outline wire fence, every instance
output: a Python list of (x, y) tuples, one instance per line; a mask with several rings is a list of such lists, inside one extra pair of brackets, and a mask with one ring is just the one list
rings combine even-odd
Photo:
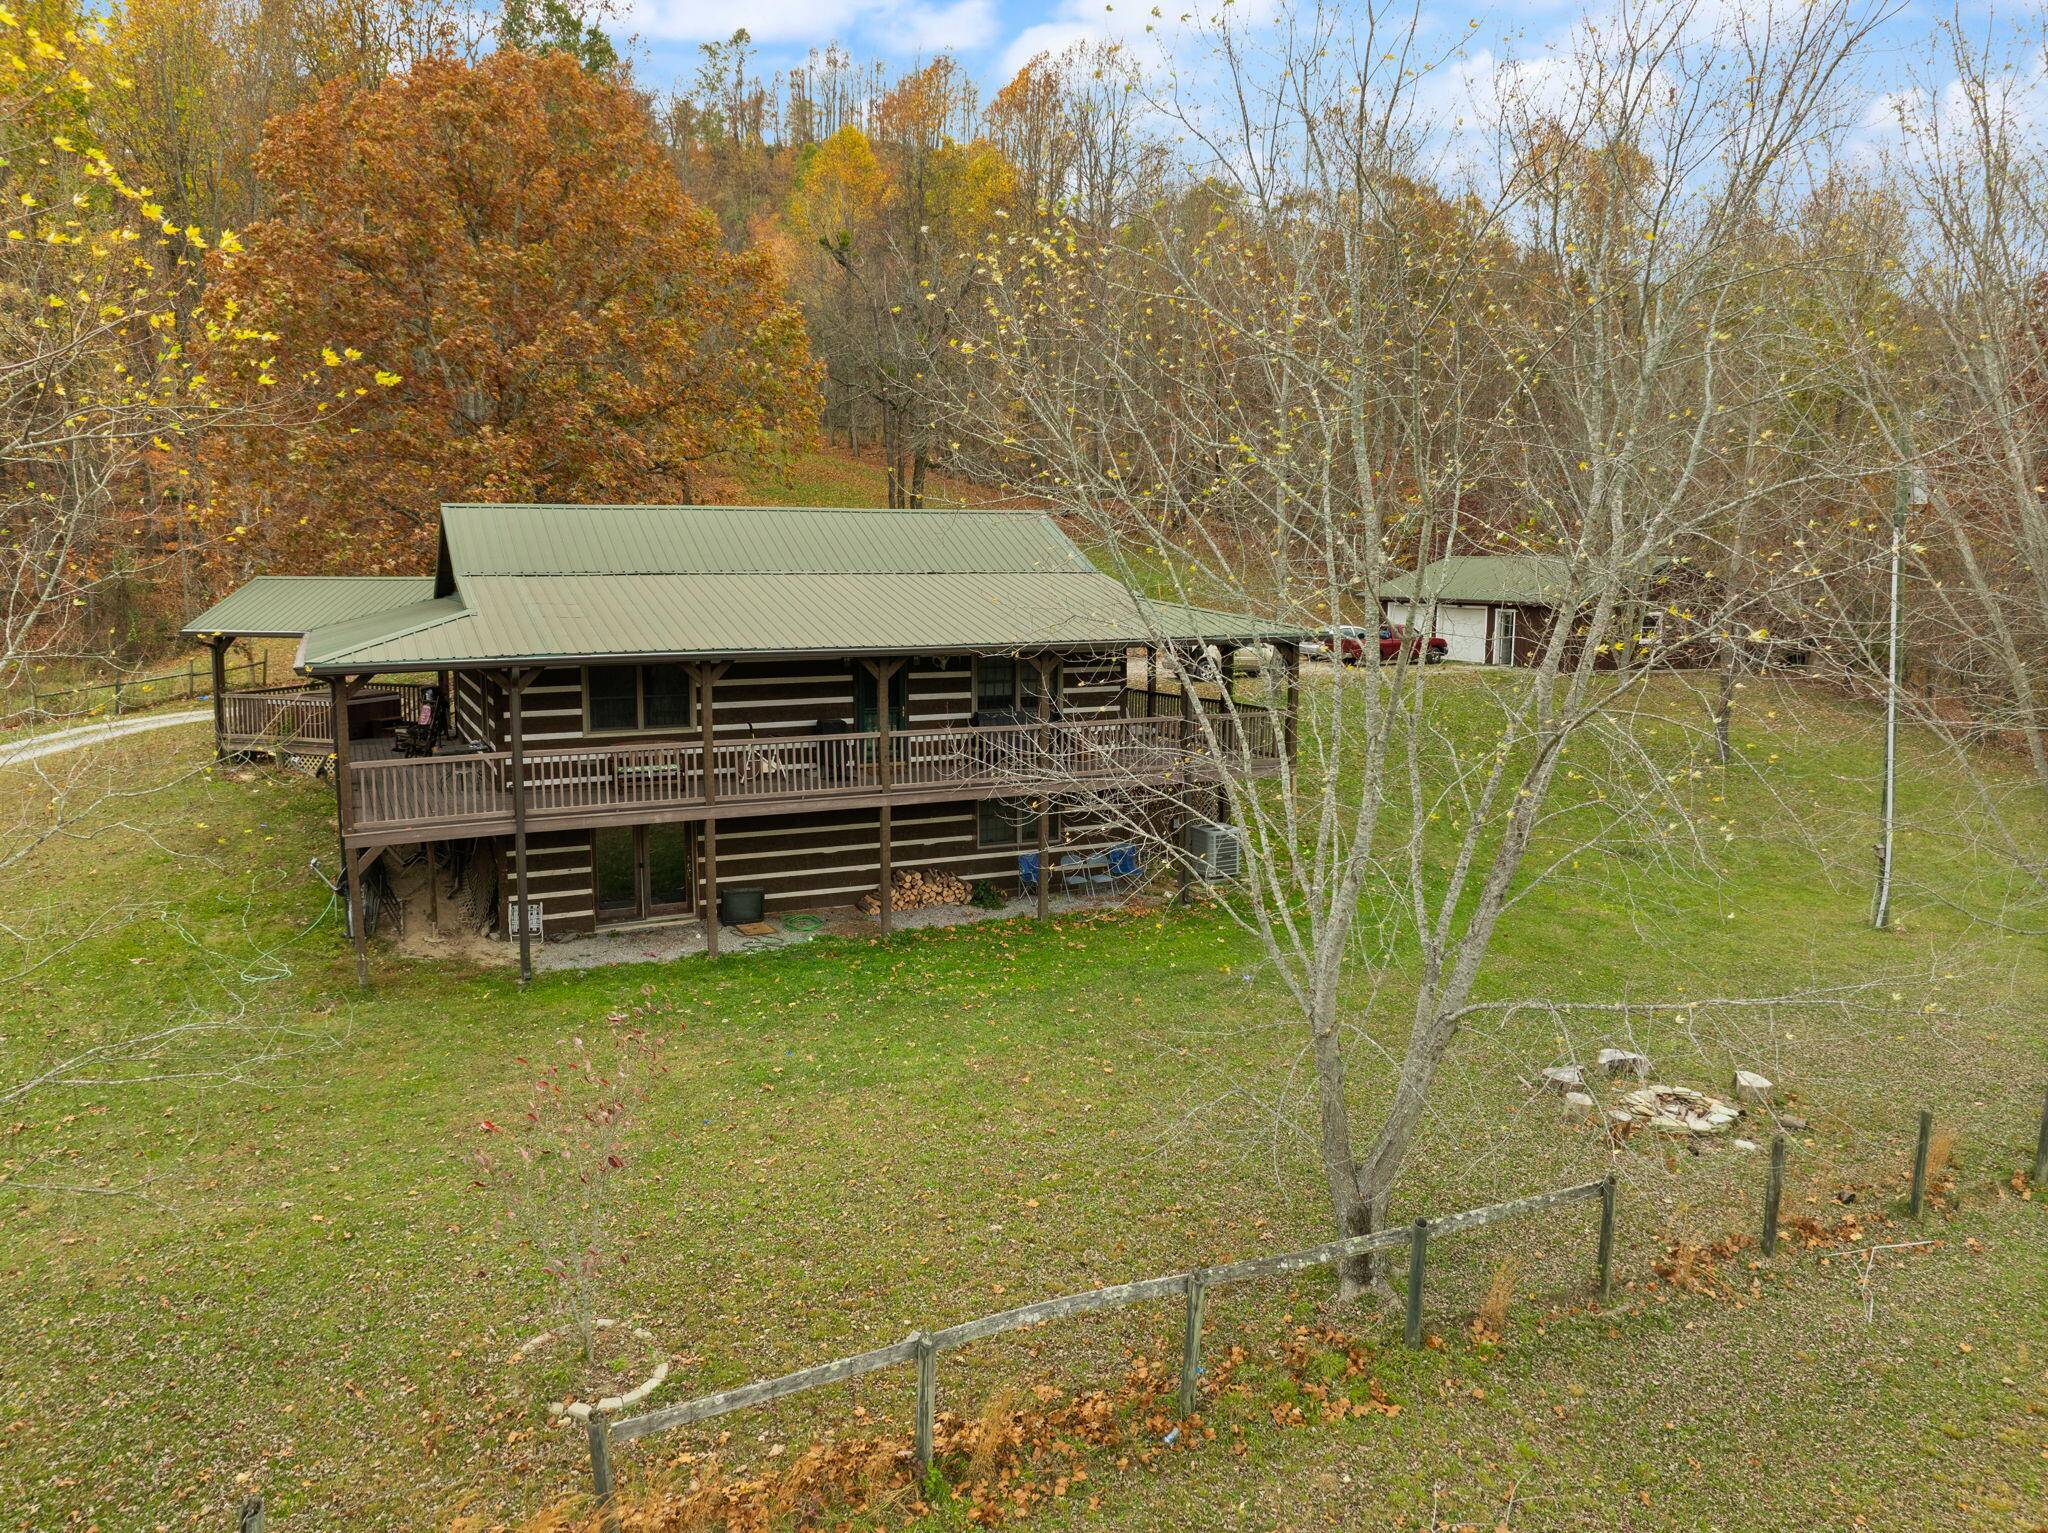
[[(44, 687), (32, 678), (26, 684), (27, 703), (0, 713), (0, 730), (44, 722), (115, 717), (172, 701), (197, 701), (211, 696), (213, 681), (210, 663), (191, 658), (183, 668), (153, 673), (117, 673), (105, 679), (59, 687)], [(268, 655), (226, 666), (225, 675), (231, 684), (238, 675), (257, 686), (268, 684)]]
[(1408, 1253), (1405, 1334), (1409, 1347), (1424, 1346), (1423, 1313), (1429, 1242), (1573, 1203), (1597, 1200), (1600, 1205), (1594, 1287), (1603, 1302), (1610, 1296), (1618, 1184), (1610, 1177), (1468, 1210), (1434, 1221), (1424, 1219), (1299, 1251), (1200, 1268), (1025, 1305), (935, 1330), (914, 1332), (900, 1342), (614, 1422), (594, 1413), (587, 1423), (593, 1489), (611, 1530), (616, 1524), (609, 1512), (615, 1488), (611, 1463), (612, 1447), (896, 1366), (916, 1364), (915, 1451), (919, 1474), (928, 1474), (932, 1466), (938, 1360), (942, 1353), (1014, 1330), (1141, 1303), (1178, 1298), (1183, 1305), (1183, 1339), (1178, 1405), (1183, 1418), (1195, 1415), (1202, 1367), (1203, 1312), (1208, 1292), (1227, 1285), (1286, 1275), (1402, 1249)]
[[(1451, 1236), (1581, 1202), (1599, 1202), (1593, 1289), (1601, 1304), (1611, 1301), (1619, 1186), (1612, 1174), (1605, 1178), (1389, 1228), (1300, 1251), (1200, 1268), (1033, 1303), (935, 1330), (920, 1330), (893, 1344), (615, 1421), (593, 1411), (586, 1424), (592, 1489), (607, 1533), (616, 1529), (612, 1448), (896, 1366), (915, 1365), (914, 1441), (917, 1470), (924, 1477), (932, 1470), (938, 1360), (947, 1351), (1011, 1331), (1140, 1303), (1178, 1299), (1183, 1309), (1178, 1405), (1183, 1420), (1195, 1415), (1199, 1403), (1205, 1298), (1210, 1291), (1231, 1284), (1287, 1275), (1367, 1256), (1406, 1251), (1404, 1341), (1411, 1349), (1425, 1346), (1424, 1309), (1431, 1246)], [(1778, 1251), (1787, 1141), (1781, 1132), (1772, 1139), (1758, 1243), (1766, 1258)], [(1919, 1112), (1905, 1213), (1917, 1222), (1925, 1211), (1934, 1114)], [(2048, 1092), (2044, 1092), (2039, 1134), (2032, 1170), (2033, 1186), (2048, 1186)]]
[[(898, 1342), (633, 1416), (613, 1420), (593, 1410), (586, 1423), (592, 1489), (605, 1533), (617, 1533), (613, 1448), (905, 1364), (915, 1366), (914, 1453), (920, 1477), (932, 1472), (939, 1357), (949, 1351), (1009, 1332), (1141, 1303), (1178, 1299), (1182, 1307), (1182, 1347), (1177, 1404), (1183, 1421), (1196, 1415), (1200, 1400), (1206, 1295), (1223, 1286), (1289, 1275), (1367, 1256), (1405, 1251), (1404, 1342), (1410, 1349), (1425, 1347), (1424, 1310), (1430, 1249), (1445, 1238), (1585, 1201), (1599, 1203), (1592, 1289), (1602, 1305), (1611, 1301), (1619, 1195), (1617, 1178), (1608, 1177), (1406, 1224), (1297, 1251), (1205, 1267), (1028, 1304), (933, 1330), (918, 1330)], [(1779, 1251), (1787, 1150), (1785, 1133), (1772, 1139), (1762, 1201), (1758, 1249), (1768, 1259)], [(1923, 1109), (1918, 1116), (1904, 1213), (1917, 1222), (1926, 1212), (1934, 1115)], [(2048, 1187), (2048, 1090), (2044, 1094), (2031, 1175), (2033, 1188)], [(240, 1503), (237, 1526), (241, 1533), (260, 1533), (265, 1524), (261, 1494)]]

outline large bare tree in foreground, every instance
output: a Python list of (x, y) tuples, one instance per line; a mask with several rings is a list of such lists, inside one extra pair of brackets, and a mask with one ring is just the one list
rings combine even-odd
[[(1227, 902), (1257, 939), (1306, 1036), (1321, 1165), (1338, 1230), (1363, 1234), (1382, 1224), (1451, 1043), (1477, 1015), (1574, 1004), (1536, 996), (1498, 1003), (1480, 992), (1497, 932), (1530, 888), (1621, 842), (1658, 878), (1712, 870), (1712, 849), (1731, 834), (1715, 781), (1713, 710), (1672, 710), (1655, 673), (1739, 646), (1774, 568), (1756, 508), (1786, 513), (1818, 494), (1824, 468), (1772, 444), (1802, 375), (1782, 363), (1803, 340), (1781, 296), (1826, 250), (1782, 238), (1809, 165), (1836, 126), (1837, 88), (1873, 13), (1839, 1), (1711, 19), (1687, 2), (1622, 12), (1540, 69), (1502, 72), (1470, 135), (1438, 132), (1436, 71), (1410, 11), (1321, 9), (1257, 32), (1215, 31), (1202, 86), (1174, 87), (1160, 101), (1200, 171), (1113, 242), (1060, 222), (990, 246), (986, 331), (968, 343), (989, 432), (978, 448), (1093, 532), (1130, 579), (1187, 600), (1271, 613), (1311, 629), (1378, 620), (1375, 596), (1389, 576), (1443, 554), (1509, 549), (1546, 555), (1547, 599), (1569, 618), (1529, 636), (1523, 667), (1462, 685), (1401, 655), (1313, 677), (1300, 714), (1300, 758), (1269, 783), (1255, 776), (1229, 693), (1193, 724), (1229, 763), (1222, 791), (1251, 844), (1251, 874)], [(1372, 1120), (1360, 1119), (1352, 1009), (1364, 994), (1408, 1007), (1407, 1032)], [(1205, 680), (1205, 656), (1161, 642), (1164, 666), (1184, 688)], [(1418, 955), (1412, 998), (1389, 983), (1397, 954)], [(1346, 1296), (1371, 1280), (1362, 1262), (1342, 1274)]]

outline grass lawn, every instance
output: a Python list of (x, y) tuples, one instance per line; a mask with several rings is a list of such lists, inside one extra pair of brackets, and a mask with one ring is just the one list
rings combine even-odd
[[(653, 1042), (660, 1066), (631, 1130), (601, 1308), (649, 1328), (674, 1363), (656, 1404), (849, 1352), (1029, 1299), (1325, 1239), (1292, 1034), (1235, 927), (1208, 910), (986, 926), (538, 978), (380, 956), (362, 993), (329, 896), (305, 860), (333, 861), (330, 789), (299, 777), (202, 771), (203, 731), (172, 730), (110, 746), (90, 768), (123, 785), (170, 784), (7, 872), (0, 974), (71, 945), (0, 992), (0, 1081), (153, 1026), (227, 1021), (9, 1102), (0, 1168), (0, 1506), (18, 1526), (221, 1527), (244, 1488), (266, 1491), (274, 1527), (407, 1527), (527, 1515), (581, 1488), (581, 1441), (546, 1424), (567, 1363), (507, 1358), (553, 1316), (553, 1290), (478, 1152), (501, 1155), (532, 1078), (576, 1037)], [(1902, 930), (1871, 933), (1860, 878), (1873, 734), (1866, 712), (1792, 691), (1753, 698), (1737, 729), (1760, 770), (1724, 784), (1735, 833), (1719, 879), (1669, 881), (1619, 858), (1533, 893), (1504, 932), (1486, 991), (1652, 1000), (1778, 991), (1879, 972), (1898, 980), (1846, 1012), (1759, 1012), (1707, 1029), (1687, 1013), (1645, 1007), (1629, 1024), (1664, 1080), (1721, 1090), (1738, 1062), (1772, 1074), (1812, 1126), (1793, 1143), (1787, 1210), (1867, 1232), (1848, 1246), (1934, 1236), (1940, 1245), (1878, 1258), (1873, 1318), (1850, 1265), (1808, 1249), (1721, 1262), (1717, 1296), (1674, 1288), (1653, 1265), (1755, 1227), (1762, 1159), (1721, 1146), (1695, 1157), (1637, 1139), (1613, 1163), (1623, 1183), (1618, 1306), (1589, 1314), (1590, 1210), (1433, 1249), (1429, 1316), (1443, 1346), (1407, 1355), (1394, 1316), (1327, 1312), (1320, 1278), (1232, 1291), (1214, 1302), (1209, 1349), (1248, 1353), (1197, 1453), (1099, 1455), (1087, 1487), (1040, 1510), (1046, 1526), (1453, 1526), (1690, 1528), (2039, 1527), (2048, 1484), (2048, 1210), (2008, 1183), (2030, 1155), (2048, 1063), (2048, 959), (2040, 939), (1971, 924), (1954, 905), (1989, 874), (1941, 838), (1955, 811), (1931, 766), (1910, 775)], [(1409, 1218), (1606, 1174), (1606, 1141), (1517, 1080), (1619, 1035), (1524, 1019), (1461, 1041), (1396, 1211)], [(993, 1342), (944, 1359), (941, 1405), (973, 1415), (1005, 1392), (1114, 1385), (1138, 1354), (1169, 1360), (1178, 1316), (1162, 1305)], [(901, 1369), (725, 1423), (724, 1462), (771, 1466), (822, 1432), (904, 1428), (911, 1385)], [(1923, 1104), (1959, 1136), (1954, 1187), (1921, 1231), (1885, 1223)], [(1357, 998), (1363, 1106), (1387, 1089), (1369, 1048), (1401, 1037), (1403, 970)], [(1369, 1373), (1346, 1381), (1325, 1340), (1291, 1370), (1280, 1351), (1295, 1326), (1328, 1322), (1365, 1347)], [(1321, 1426), (1323, 1374), (1403, 1408)], [(706, 1431), (622, 1451), (626, 1484), (717, 1438)], [(1498, 1343), (1475, 1340), (1464, 1324), (1497, 1279), (1512, 1296)], [(1818, 853), (1782, 831), (1788, 801), (1826, 812)], [(1484, 675), (1444, 692), (1464, 728), (1484, 727)], [(0, 789), (33, 795), (37, 776), (13, 770)]]

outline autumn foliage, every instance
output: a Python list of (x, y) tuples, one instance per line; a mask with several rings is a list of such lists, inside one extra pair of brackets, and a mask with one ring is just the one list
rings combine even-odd
[(248, 255), (217, 272), (206, 296), (211, 319), (275, 334), (277, 353), (267, 370), (242, 369), (235, 382), (246, 392), (365, 356), (379, 371), (343, 417), (290, 443), (233, 435), (213, 463), (213, 513), (262, 568), (353, 572), (421, 568), (431, 557), (437, 504), (456, 500), (690, 502), (708, 464), (764, 450), (812, 424), (817, 387), (800, 313), (785, 297), (766, 256), (723, 248), (716, 220), (686, 197), (636, 95), (559, 53), (538, 57), (508, 50), (474, 64), (430, 59), (366, 92), (336, 86), (269, 127), (257, 165), (272, 194), (271, 213), (244, 235)]

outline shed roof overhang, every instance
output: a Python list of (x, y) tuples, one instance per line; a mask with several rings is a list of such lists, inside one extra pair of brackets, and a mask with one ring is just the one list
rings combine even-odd
[(375, 616), (410, 605), (431, 594), (434, 583), (432, 577), (388, 576), (264, 576), (256, 577), (190, 620), (180, 632), (186, 636), (301, 637), (314, 629)]

